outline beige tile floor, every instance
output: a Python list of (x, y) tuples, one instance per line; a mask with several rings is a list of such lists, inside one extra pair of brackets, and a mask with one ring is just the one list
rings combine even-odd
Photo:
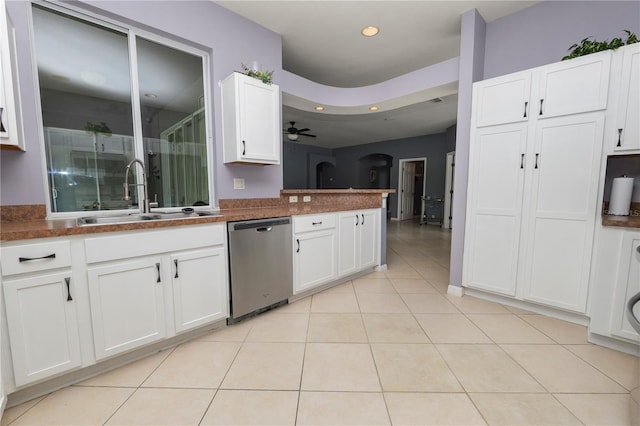
[(630, 425), (629, 405), (636, 357), (588, 344), (584, 327), (467, 296), (460, 298), (447, 295), (450, 234), (436, 227), (394, 222), (388, 226), (388, 271), (367, 275), (247, 321), (214, 331), (203, 337), (5, 411), (1, 425), (165, 425), (296, 425), (409, 425), (523, 425), (579, 424)]

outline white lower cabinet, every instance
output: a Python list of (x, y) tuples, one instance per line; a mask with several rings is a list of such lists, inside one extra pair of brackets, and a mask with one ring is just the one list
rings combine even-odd
[(337, 278), (337, 239), (335, 222), (336, 214), (325, 214), (323, 215), (295, 216), (293, 220), (294, 256), (294, 294), (299, 293), (332, 281)]
[(89, 293), (96, 359), (101, 360), (166, 338), (227, 317), (229, 312), (226, 242), (224, 224), (188, 227), (170, 230), (145, 231), (88, 239), (85, 244), (88, 267)]
[(73, 298), (71, 283), (71, 270), (21, 279), (4, 280), (3, 285), (8, 331), (16, 386), (20, 386), (71, 370), (81, 365), (81, 357), (76, 310), (76, 302)]
[[(626, 311), (626, 304), (629, 299), (640, 291), (640, 233), (633, 233), (629, 232), (623, 235), (621, 255), (619, 261), (618, 277), (615, 290), (614, 305), (612, 311), (612, 316), (611, 331), (614, 336), (623, 338), (638, 342), (640, 341), (640, 336), (632, 327)], [(635, 316), (640, 318), (640, 303), (637, 303), (634, 309)]]
[(160, 257), (151, 257), (125, 262), (120, 262), (88, 268), (88, 280), (96, 359), (99, 360), (166, 338), (164, 307), (164, 297), (165, 287), (172, 284), (168, 276), (162, 276), (162, 266)]
[(345, 276), (375, 265), (377, 260), (378, 247), (377, 242), (378, 238), (377, 235), (379, 210), (366, 210), (362, 211), (357, 211), (343, 212), (338, 214), (338, 234), (339, 238), (338, 249), (338, 276)]
[(227, 269), (226, 252), (223, 246), (175, 254), (171, 256), (171, 265), (173, 269), (171, 274), (174, 311), (174, 319), (176, 332), (186, 331), (206, 323), (219, 319), (226, 318), (228, 314), (227, 277)]

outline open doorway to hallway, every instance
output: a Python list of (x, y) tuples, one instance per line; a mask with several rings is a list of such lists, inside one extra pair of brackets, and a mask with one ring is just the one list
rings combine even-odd
[(426, 182), (427, 160), (426, 156), (421, 158), (399, 159), (398, 196), (397, 219), (401, 221), (415, 218), (416, 217), (420, 218), (424, 213), (422, 200), (425, 195)]

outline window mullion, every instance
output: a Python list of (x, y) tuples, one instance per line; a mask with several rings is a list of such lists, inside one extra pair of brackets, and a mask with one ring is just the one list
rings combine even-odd
[[(135, 158), (139, 159), (144, 163), (146, 168), (147, 164), (144, 152), (140, 95), (138, 73), (136, 34), (132, 31), (128, 31), (129, 54), (130, 70), (131, 92), (132, 113), (134, 140), (134, 152)], [(142, 211), (143, 206), (144, 194), (143, 187), (140, 185), (135, 188), (139, 207)], [(138, 166), (134, 166), (136, 171), (136, 182), (140, 184), (143, 183), (143, 170)]]

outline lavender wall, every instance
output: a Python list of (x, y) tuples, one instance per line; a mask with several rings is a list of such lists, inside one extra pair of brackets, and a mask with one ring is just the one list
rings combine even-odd
[(456, 134), (456, 153), (454, 173), (453, 213), (452, 230), (450, 274), (450, 285), (462, 286), (462, 274), (466, 205), (470, 139), (470, 128), (472, 104), (472, 88), (473, 82), (481, 80), (483, 75), (486, 24), (476, 9), (463, 13), (462, 19), (459, 78), (457, 123)]
[(314, 188), (309, 181), (309, 162), (310, 156), (316, 155), (323, 156), (333, 156), (333, 150), (331, 149), (298, 143), (288, 142), (283, 142), (283, 183), (285, 189), (301, 189)]
[[(282, 166), (255, 167), (222, 164), (220, 94), (217, 82), (239, 68), (240, 64), (257, 61), (266, 69), (275, 70), (274, 80), (277, 85), (282, 75), (281, 40), (280, 36), (211, 2), (201, 1), (97, 1), (78, 2), (74, 4), (99, 14), (136, 25), (171, 38), (183, 39), (209, 51), (212, 56), (212, 96), (214, 112), (215, 146), (216, 165), (215, 170), (216, 195), (220, 198), (278, 197), (282, 184)], [(37, 106), (33, 83), (34, 75), (28, 38), (27, 16), (30, 2), (9, 0), (7, 9), (16, 28), (18, 48), (19, 81), (23, 105), (23, 115), (27, 152), (21, 153), (3, 151), (0, 160), (1, 185), (0, 204), (44, 204), (47, 195), (42, 174), (41, 157), (36, 116)], [(233, 177), (245, 177), (245, 190), (233, 190)]]
[[(372, 154), (380, 153), (389, 155), (393, 157), (393, 162), (391, 170), (391, 188), (398, 189), (398, 171), (399, 159), (427, 157), (427, 175), (426, 194), (436, 198), (442, 198), (444, 193), (445, 166), (447, 147), (445, 132), (438, 134), (374, 143), (334, 149), (333, 154), (336, 158), (337, 163), (335, 181), (335, 187), (340, 188), (356, 187), (358, 167), (354, 167), (360, 158)], [(389, 194), (387, 209), (393, 218), (397, 216), (397, 194)]]
[(486, 34), (486, 45), (484, 65), (484, 78), (490, 78), (547, 64), (557, 62), (568, 53), (569, 46), (580, 42), (584, 37), (592, 36), (597, 40), (611, 39), (615, 37), (625, 37), (624, 28), (640, 35), (640, 1), (544, 1), (521, 11), (496, 20), (487, 25)]

